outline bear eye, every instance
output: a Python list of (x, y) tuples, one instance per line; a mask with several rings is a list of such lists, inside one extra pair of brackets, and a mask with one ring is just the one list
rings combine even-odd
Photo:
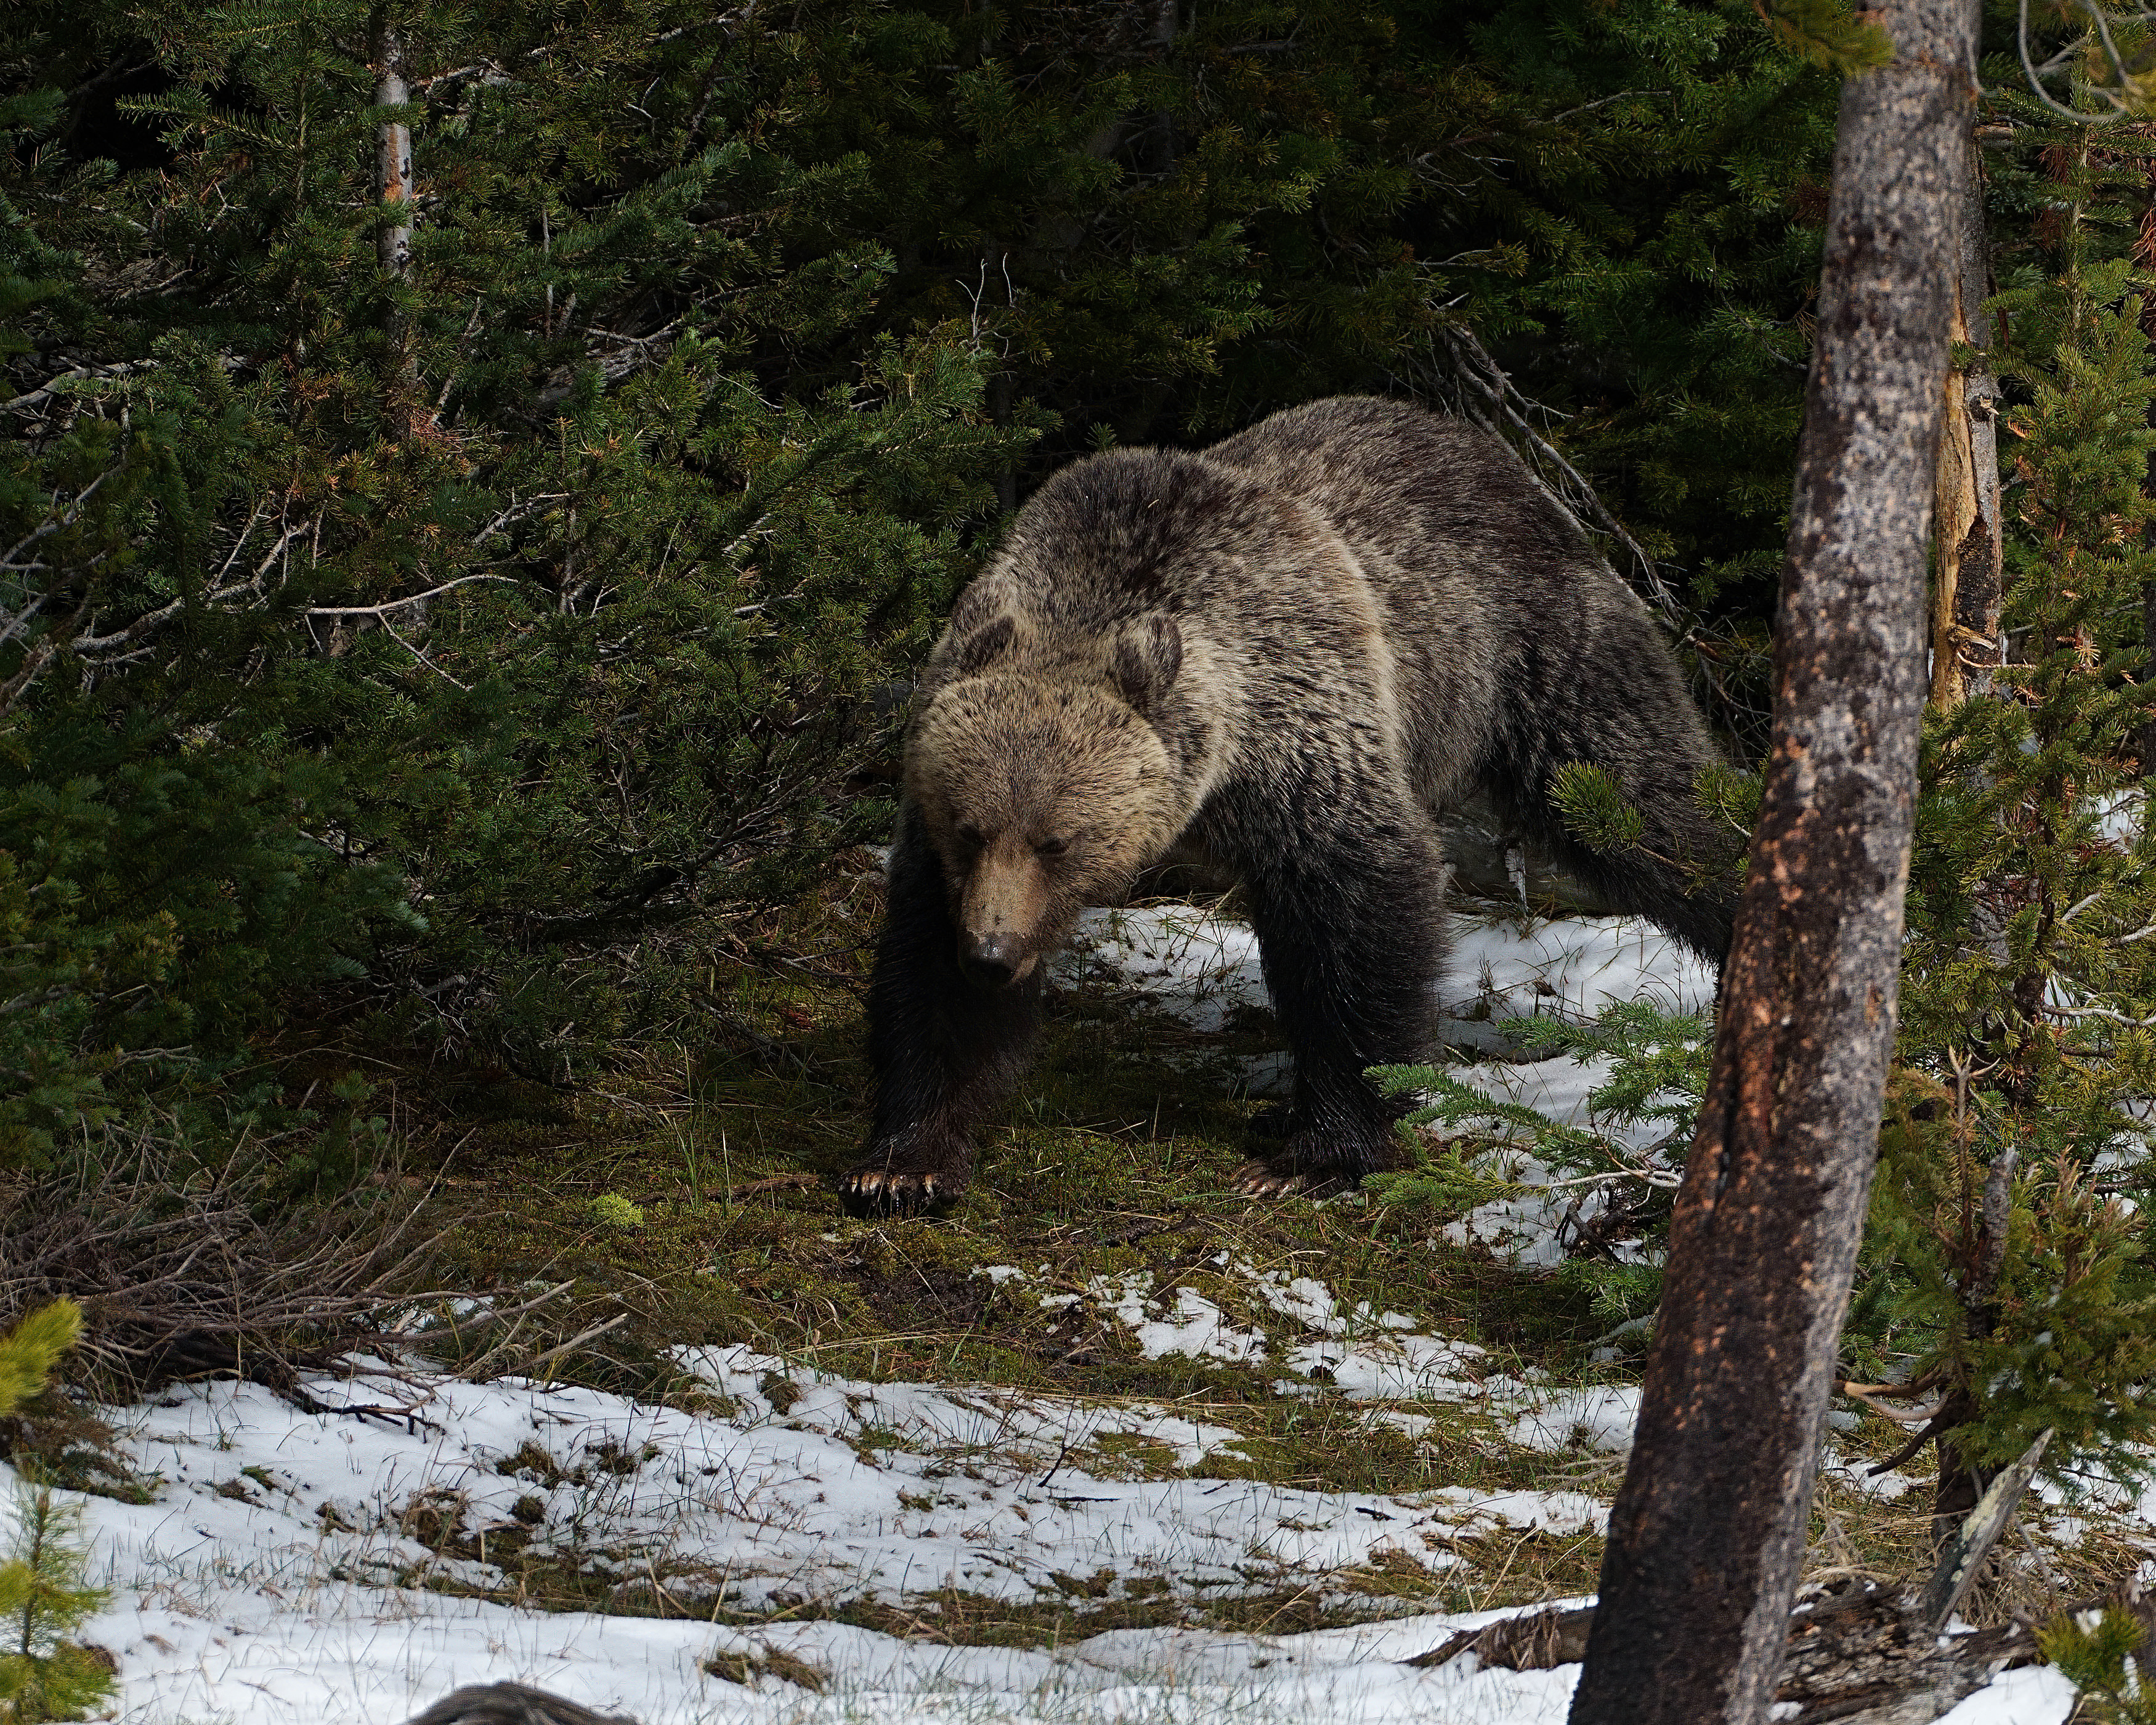
[(1037, 841), (1034, 848), (1037, 855), (1045, 857), (1055, 857), (1064, 855), (1070, 848), (1070, 840), (1061, 837), (1051, 837)]
[(980, 849), (986, 844), (985, 836), (978, 827), (967, 824), (959, 825), (956, 829), (956, 835), (962, 844), (972, 849)]

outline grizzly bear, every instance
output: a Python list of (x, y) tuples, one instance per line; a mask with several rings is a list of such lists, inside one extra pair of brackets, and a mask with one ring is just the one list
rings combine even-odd
[[(1122, 449), (1076, 461), (1045, 482), (961, 598), (915, 692), (884, 928), (868, 1004), (875, 1106), (870, 1153), (841, 1182), (856, 1208), (906, 1211), (957, 1197), (969, 1180), (973, 1136), (1021, 1076), (1040, 1015), (1044, 963), (1070, 937), (1082, 906), (1116, 901), (1171, 847), (1238, 876), (1246, 891), (1271, 1001), (1296, 1063), (1282, 1145), (1237, 1179), (1250, 1193), (1338, 1189), (1389, 1163), (1399, 1109), (1364, 1076), (1367, 1068), (1425, 1057), (1444, 936), (1444, 870), (1433, 817), (1478, 786), (1614, 906), (1645, 915), (1717, 962), (1727, 947), (1734, 894), (1688, 865), (1727, 856), (1732, 838), (1697, 805), (1696, 777), (1720, 757), (1656, 623), (1501, 440), (1460, 422), (1381, 398), (1332, 398), (1281, 413), (1203, 452)], [(1578, 760), (1613, 774), (1645, 822), (1637, 845), (1605, 856), (1578, 844), (1548, 798), (1553, 773)]]

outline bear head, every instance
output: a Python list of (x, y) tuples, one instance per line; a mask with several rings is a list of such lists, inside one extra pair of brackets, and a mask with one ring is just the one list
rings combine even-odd
[[(1183, 805), (1168, 751), (1147, 716), (1175, 679), (1181, 642), (1171, 618), (1142, 619), (1114, 634), (1100, 654), (1041, 665), (1020, 654), (983, 665), (962, 652), (952, 661), (962, 674), (937, 691), (915, 722), (906, 753), (906, 788), (942, 867), (964, 971), (983, 987), (1022, 983), (1069, 939), (1084, 906), (1120, 901), (1141, 870), (1179, 835)], [(1008, 649), (1024, 631), (1008, 617), (988, 625), (991, 649)]]

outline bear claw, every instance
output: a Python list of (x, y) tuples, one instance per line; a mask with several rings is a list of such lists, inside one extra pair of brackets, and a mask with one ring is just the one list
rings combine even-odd
[(1231, 1181), (1232, 1190), (1248, 1197), (1270, 1199), (1293, 1196), (1317, 1199), (1336, 1196), (1357, 1189), (1361, 1177), (1356, 1171), (1337, 1165), (1305, 1169), (1281, 1160), (1248, 1161), (1239, 1168)]
[(954, 1200), (963, 1194), (967, 1183), (963, 1177), (937, 1171), (893, 1168), (881, 1164), (868, 1164), (850, 1170), (839, 1182), (839, 1194), (849, 1209), (860, 1214), (893, 1216), (916, 1214)]

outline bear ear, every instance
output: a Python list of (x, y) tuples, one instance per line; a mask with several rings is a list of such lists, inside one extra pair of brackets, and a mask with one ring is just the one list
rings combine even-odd
[(978, 675), (985, 667), (1009, 649), (1017, 636), (1016, 619), (1004, 613), (956, 644), (953, 654), (954, 669), (960, 677)]
[(1175, 619), (1163, 613), (1152, 613), (1125, 626), (1118, 635), (1111, 658), (1111, 673), (1123, 698), (1142, 716), (1151, 718), (1176, 680), (1183, 660), (1183, 642)]

